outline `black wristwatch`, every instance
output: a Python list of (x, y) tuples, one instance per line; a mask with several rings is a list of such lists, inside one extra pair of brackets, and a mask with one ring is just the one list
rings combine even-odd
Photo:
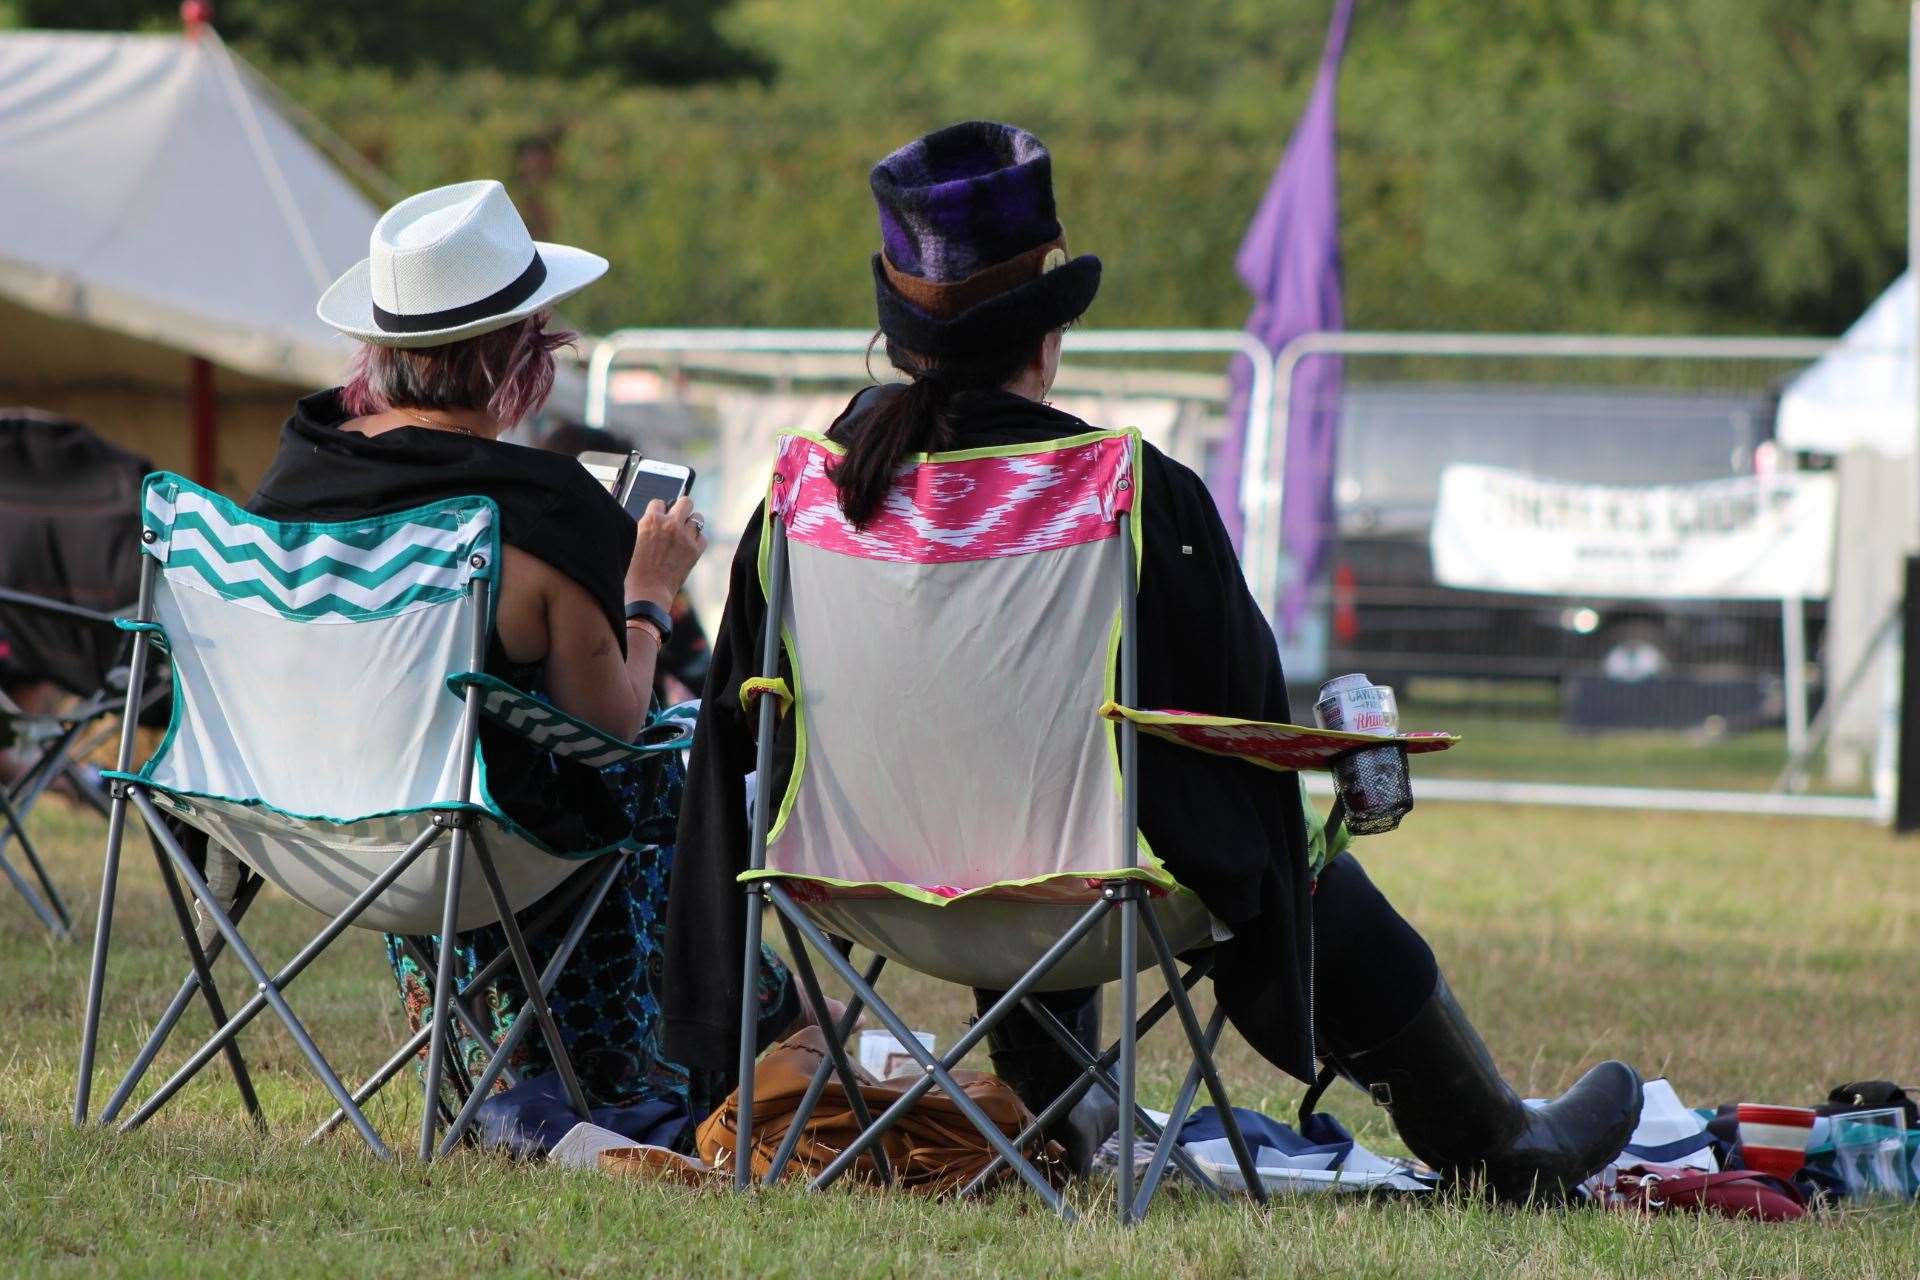
[(673, 634), (673, 624), (668, 611), (652, 601), (642, 599), (628, 602), (625, 608), (625, 617), (629, 622), (637, 620), (644, 621), (659, 631), (661, 648), (665, 648)]

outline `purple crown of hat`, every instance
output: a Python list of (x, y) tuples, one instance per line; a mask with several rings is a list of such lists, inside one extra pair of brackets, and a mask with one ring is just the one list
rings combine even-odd
[(873, 168), (869, 181), (877, 204), (886, 259), (899, 272), (937, 283), (957, 282), (1062, 237), (1052, 190), (1050, 153), (1037, 137), (1013, 125), (976, 121), (949, 126), (901, 147)]

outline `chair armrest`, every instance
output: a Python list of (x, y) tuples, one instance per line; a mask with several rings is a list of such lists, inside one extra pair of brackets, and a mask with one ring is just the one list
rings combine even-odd
[(469, 686), (479, 690), (482, 714), (550, 754), (575, 761), (598, 770), (664, 752), (684, 749), (692, 739), (691, 720), (657, 718), (642, 731), (640, 742), (630, 742), (610, 734), (486, 673), (468, 672), (448, 676), (447, 687), (455, 696), (464, 697)]
[(72, 604), (67, 602), (6, 588), (0, 588), (0, 606), (12, 607), (106, 627), (115, 626), (119, 620), (115, 615)]
[(1147, 711), (1124, 707), (1109, 700), (1098, 713), (1109, 720), (1132, 722), (1141, 730), (1193, 750), (1240, 759), (1275, 771), (1330, 770), (1337, 758), (1353, 750), (1386, 744), (1402, 745), (1410, 755), (1445, 750), (1461, 741), (1458, 736), (1442, 733), (1422, 733), (1378, 736), (1170, 710)]

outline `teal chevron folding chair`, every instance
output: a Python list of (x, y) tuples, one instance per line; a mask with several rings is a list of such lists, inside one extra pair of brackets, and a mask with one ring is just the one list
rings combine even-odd
[[(171, 722), (154, 756), (134, 770), (132, 719), (124, 724), (110, 786), (109, 830), (74, 1110), (76, 1124), (87, 1120), (123, 833), (129, 807), (146, 823), (192, 969), (108, 1103), (100, 1121), (114, 1122), (197, 993), (218, 1029), (121, 1124), (123, 1132), (146, 1122), (217, 1055), (225, 1054), (250, 1112), (259, 1113), (235, 1037), (265, 1009), (278, 1017), (339, 1108), (322, 1133), (344, 1118), (380, 1157), (390, 1154), (361, 1107), (425, 1047), (427, 1059), (419, 1151), (424, 1161), (453, 1148), (527, 1033), (538, 1025), (573, 1109), (584, 1118), (587, 1106), (546, 997), (620, 869), (627, 847), (555, 850), (512, 822), (489, 792), (479, 730), (485, 716), (545, 751), (599, 769), (684, 747), (691, 730), (683, 719), (650, 729), (638, 745), (614, 738), (482, 673), (491, 631), (500, 549), (497, 510), (485, 498), (452, 499), (389, 516), (325, 525), (268, 522), (183, 478), (160, 472), (142, 490), (143, 567), (127, 703), (137, 706), (153, 649), (164, 647), (176, 680)], [(349, 1092), (288, 1001), (287, 987), (350, 926), (400, 934), (435, 976), (428, 1023), (357, 1090)], [(270, 971), (239, 931), (242, 918), (267, 882), (329, 918), (324, 928), (280, 969)], [(459, 1027), (488, 1043), (475, 1001), (510, 968), (525, 999), (479, 1078), (470, 1078), (450, 1044)], [(169, 817), (201, 831), (246, 868), (233, 897), (217, 890), (164, 823)], [(456, 990), (453, 948), (435, 940), (498, 922), (509, 952)], [(239, 960), (255, 993), (229, 1015), (211, 969), (223, 949)], [(563, 930), (557, 951), (537, 973), (517, 914), (525, 912), (530, 930)], [(217, 930), (207, 946), (197, 938), (188, 893)], [(465, 1102), (450, 1119), (443, 1115), (442, 1080)]]

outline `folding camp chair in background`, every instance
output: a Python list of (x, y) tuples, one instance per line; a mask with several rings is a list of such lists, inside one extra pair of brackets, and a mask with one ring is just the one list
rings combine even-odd
[[(1208, 970), (1215, 923), (1199, 900), (1175, 881), (1138, 831), (1137, 724), (1125, 711), (1137, 689), (1135, 612), (1141, 530), (1137, 433), (1099, 432), (1041, 444), (921, 456), (902, 469), (880, 514), (863, 529), (848, 524), (827, 473), (839, 448), (809, 433), (780, 438), (760, 567), (769, 610), (759, 676), (746, 682), (742, 696), (759, 699), (758, 778), (770, 778), (775, 715), (795, 719), (795, 765), (787, 792), (755, 804), (747, 893), (747, 955), (757, 955), (763, 900), (773, 906), (815, 1007), (823, 1007), (809, 947), (849, 985), (856, 998), (782, 1146), (762, 1162), (768, 1182), (782, 1174), (808, 1110), (835, 1074), (861, 1113), (841, 1040), (864, 1004), (920, 1064), (925, 1074), (813, 1180), (828, 1186), (869, 1152), (882, 1179), (888, 1176), (879, 1137), (928, 1088), (942, 1087), (1019, 1177), (1064, 1217), (1072, 1211), (1019, 1149), (1094, 1086), (1116, 1099), (1119, 1119), (1118, 1212), (1124, 1223), (1143, 1217), (1170, 1161), (1218, 1197), (1227, 1194), (1176, 1142), (1203, 1082), (1223, 1122), (1243, 1185), (1258, 1199), (1262, 1186), (1212, 1057), (1225, 1014), (1200, 1023), (1187, 992)], [(1082, 1068), (1080, 1079), (1012, 1141), (975, 1109), (949, 1073), (995, 1025), (1024, 1006)], [(942, 1056), (927, 1052), (873, 986), (888, 961), (959, 984), (1006, 992)], [(1136, 1104), (1136, 1041), (1172, 1011), (1192, 1056), (1171, 1120), (1161, 1128)], [(1085, 1049), (1032, 995), (1116, 981), (1121, 984), (1119, 1041), (1097, 1056)], [(1318, 738), (1319, 761), (1379, 739), (1207, 718), (1207, 750), (1272, 755), (1274, 739)], [(752, 997), (743, 1003), (735, 1185), (752, 1180)], [(1135, 979), (1149, 966), (1162, 973), (1167, 992), (1142, 1016)], [(877, 953), (864, 975), (835, 940), (850, 940)], [(1135, 1132), (1155, 1144), (1135, 1192)], [(791, 689), (778, 675), (782, 647), (796, 676)]]
[[(64, 778), (77, 798), (105, 812), (106, 798), (81, 762), (99, 743), (125, 702), (126, 668), (98, 669), (126, 647), (112, 615), (0, 587), (0, 633), (8, 640), (10, 676), (54, 685), (70, 702), (48, 711), (28, 710), (0, 690), (0, 745), (29, 760), (10, 784), (0, 784), (0, 870), (46, 927), (62, 936), (71, 932), (72, 919), (26, 827), (28, 815), (50, 786)], [(38, 893), (6, 856), (9, 843), (16, 843), (39, 885)], [(143, 709), (166, 698), (166, 683), (158, 679), (147, 695)]]
[[(129, 807), (146, 823), (192, 969), (102, 1112), (101, 1123), (114, 1122), (197, 993), (218, 1029), (119, 1126), (124, 1132), (145, 1122), (218, 1054), (225, 1053), (249, 1110), (259, 1115), (235, 1038), (262, 1010), (272, 1008), (339, 1107), (320, 1134), (344, 1118), (381, 1157), (389, 1152), (360, 1108), (425, 1046), (428, 1064), (418, 1152), (426, 1160), (453, 1148), (523, 1039), (537, 1023), (573, 1109), (584, 1118), (587, 1105), (545, 998), (629, 854), (625, 843), (587, 851), (556, 851), (513, 823), (489, 793), (478, 733), (484, 715), (549, 753), (601, 769), (685, 746), (684, 721), (636, 746), (612, 737), (484, 674), (500, 548), (496, 509), (487, 499), (455, 499), (384, 517), (336, 524), (276, 524), (174, 475), (149, 476), (142, 494), (144, 560), (127, 705), (138, 705), (154, 648), (165, 648), (176, 680), (171, 725), (155, 756), (133, 772), (131, 720), (125, 723), (113, 772), (106, 856), (74, 1110), (76, 1124), (87, 1120), (124, 825)], [(287, 1000), (289, 984), (351, 926), (399, 934), (434, 978), (428, 1024), (351, 1094)], [(238, 928), (265, 881), (330, 919), (288, 963), (270, 973)], [(487, 1044), (480, 994), (511, 969), (525, 1000), (480, 1076), (471, 1080), (450, 1044), (460, 1027)], [(234, 899), (224, 900), (163, 821), (168, 816), (204, 832), (247, 868)], [(456, 991), (455, 947), (433, 941), (498, 922), (509, 950)], [(238, 958), (255, 993), (229, 1015), (210, 969), (222, 948)], [(530, 928), (560, 933), (557, 950), (537, 973), (516, 913), (537, 905)], [(437, 1147), (443, 1079), (464, 1102)], [(188, 891), (218, 931), (210, 947), (197, 939)]]
[[(113, 612), (132, 608), (138, 576), (136, 493), (149, 464), (72, 421), (30, 409), (0, 409), (0, 638), (6, 645), (5, 675), (10, 682), (51, 684), (69, 702), (55, 710), (24, 707), (0, 692), (0, 747), (10, 744), (29, 761), (24, 771), (0, 795), (0, 869), (46, 926), (60, 934), (71, 929), (68, 913), (25, 829), (27, 814), (47, 788), (63, 779), (79, 799), (105, 811), (106, 799), (88, 772), (77, 765), (110, 730), (106, 723), (123, 704), (126, 637), (114, 628)], [(5, 849), (14, 839), (39, 884), (36, 893), (5, 859)], [(165, 681), (155, 681), (150, 697), (155, 703), (166, 698)]]

